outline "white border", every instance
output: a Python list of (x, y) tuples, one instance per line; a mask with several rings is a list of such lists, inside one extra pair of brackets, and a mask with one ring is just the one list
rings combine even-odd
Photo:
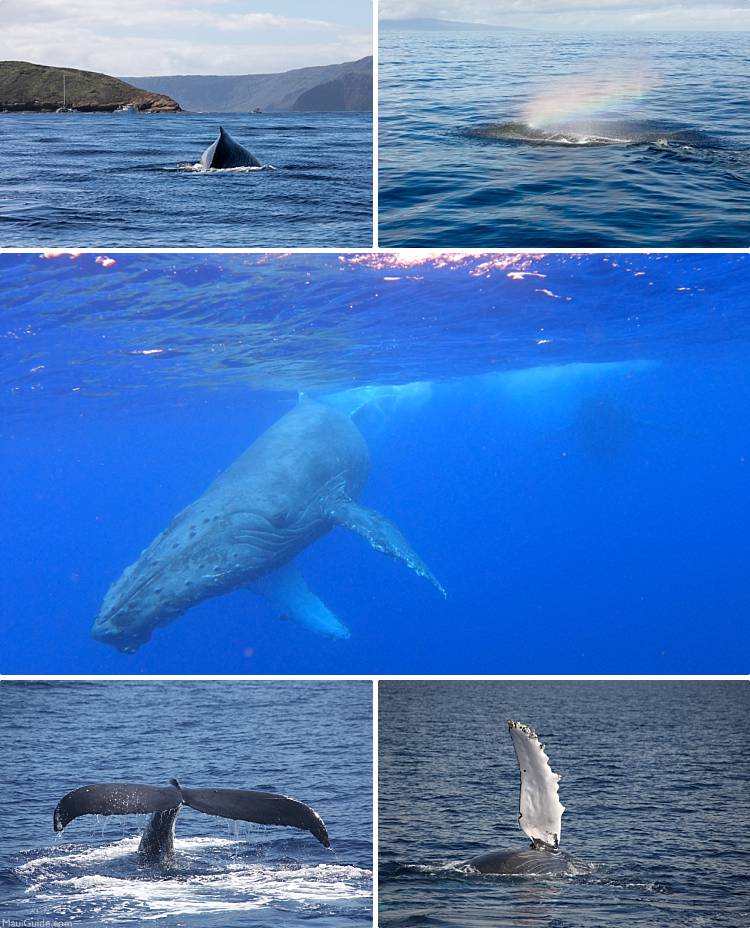
[(750, 682), (750, 674), (569, 674), (361, 674), (264, 674), (207, 674), (203, 675), (175, 674), (132, 674), (0, 674), (0, 682), (56, 681), (61, 682), (150, 681), (294, 681), (298, 680), (334, 682), (341, 681), (370, 681), (374, 684), (381, 681), (435, 681), (439, 680), (454, 681), (579, 681), (741, 681)]
[(0, 245), (0, 254), (25, 254), (41, 256), (45, 254), (60, 256), (110, 253), (115, 254), (145, 254), (149, 255), (200, 254), (232, 255), (261, 254), (295, 255), (300, 254), (328, 254), (335, 255), (356, 254), (407, 254), (411, 256), (422, 253), (425, 260), (442, 255), (483, 256), (498, 254), (511, 254), (537, 256), (560, 254), (575, 256), (603, 254), (634, 254), (638, 255), (683, 254), (712, 255), (750, 254), (750, 246), (731, 248), (679, 248), (655, 245), (638, 248), (622, 247), (531, 247), (486, 246), (479, 248), (441, 246), (429, 247), (349, 247), (243, 247), (147, 248), (108, 246), (87, 247), (63, 246), (8, 247)]

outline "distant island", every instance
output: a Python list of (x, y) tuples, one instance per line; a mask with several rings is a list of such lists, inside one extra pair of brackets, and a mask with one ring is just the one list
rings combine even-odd
[(436, 18), (406, 18), (402, 19), (381, 19), (378, 26), (381, 30), (404, 31), (458, 31), (511, 29), (515, 27), (510, 27), (488, 24), (447, 20)]
[(189, 75), (132, 77), (125, 78), (128, 82), (177, 100), (183, 109), (195, 112), (316, 111), (371, 112), (373, 104), (373, 58), (369, 56), (355, 61), (332, 65), (303, 68), (280, 73), (230, 76)]
[(12, 112), (53, 112), (60, 109), (66, 109), (84, 112), (111, 112), (122, 109), (159, 113), (181, 111), (180, 105), (173, 99), (163, 94), (140, 89), (119, 79), (100, 73), (69, 68), (59, 68), (17, 61), (0, 61), (0, 110)]

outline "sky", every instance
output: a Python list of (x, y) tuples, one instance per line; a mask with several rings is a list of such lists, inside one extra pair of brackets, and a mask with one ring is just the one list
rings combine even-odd
[(600, 30), (750, 30), (750, 0), (500, 0), (380, 0), (380, 18), (428, 17), (529, 28), (577, 30), (581, 31)]
[(0, 60), (19, 60), (98, 71), (113, 75), (143, 76), (165, 74), (235, 74), (285, 71), (291, 68), (353, 60), (372, 53), (372, 0), (273, 0), (59, 0), (0, 0)]

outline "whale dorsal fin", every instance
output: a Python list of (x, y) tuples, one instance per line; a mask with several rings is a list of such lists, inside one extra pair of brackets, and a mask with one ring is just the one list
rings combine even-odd
[(531, 840), (534, 847), (555, 850), (559, 847), (561, 828), (561, 818), (565, 808), (559, 800), (558, 787), (560, 776), (551, 770), (549, 759), (537, 734), (532, 728), (518, 721), (508, 720), (508, 727), (520, 769), (520, 803), (518, 821), (521, 828)]
[(446, 592), (442, 586), (396, 526), (380, 513), (359, 504), (340, 494), (336, 499), (331, 501), (327, 508), (327, 514), (331, 520), (355, 532), (365, 538), (374, 549), (400, 560), (417, 573), (433, 584), (445, 598)]

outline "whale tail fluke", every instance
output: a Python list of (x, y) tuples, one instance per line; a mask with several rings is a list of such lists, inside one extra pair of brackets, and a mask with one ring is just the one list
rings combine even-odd
[(68, 793), (61, 799), (54, 811), (53, 820), (54, 831), (61, 832), (72, 821), (79, 816), (91, 814), (107, 816), (111, 815), (140, 814), (166, 811), (177, 808), (182, 804), (181, 791), (173, 786), (167, 787), (159, 787), (142, 784), (107, 783), (83, 786)]
[(207, 814), (259, 824), (289, 826), (308, 831), (325, 847), (331, 846), (324, 822), (314, 809), (302, 802), (280, 794), (238, 789), (205, 788), (191, 789), (181, 787), (175, 779), (170, 787), (158, 787), (142, 784), (94, 784), (78, 788), (65, 795), (58, 804), (53, 815), (54, 830), (59, 833), (75, 818), (86, 814), (113, 815), (159, 813), (180, 809), (183, 805)]
[(341, 497), (335, 500), (328, 508), (328, 516), (335, 522), (355, 532), (365, 538), (374, 549), (402, 561), (419, 575), (426, 579), (446, 598), (446, 591), (396, 526), (380, 513), (359, 504), (350, 499)]
[(211, 788), (191, 789), (183, 788), (184, 803), (191, 808), (201, 812), (234, 820), (248, 821), (256, 824), (289, 826), (308, 831), (326, 848), (331, 846), (326, 828), (320, 816), (309, 806), (297, 800), (282, 795), (259, 791)]
[(250, 588), (268, 600), (281, 614), (318, 633), (329, 637), (342, 639), (350, 637), (350, 631), (320, 599), (310, 590), (304, 578), (291, 562), (264, 575), (253, 582)]
[(559, 800), (558, 791), (560, 775), (553, 772), (543, 745), (535, 731), (521, 722), (509, 720), (508, 727), (515, 751), (521, 775), (518, 823), (536, 849), (559, 850), (562, 814), (566, 809)]

